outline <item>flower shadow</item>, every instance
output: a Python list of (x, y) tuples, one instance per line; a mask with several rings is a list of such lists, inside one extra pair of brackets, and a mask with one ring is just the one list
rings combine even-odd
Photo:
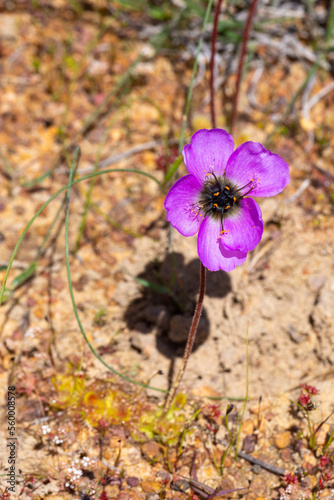
[[(131, 343), (132, 347), (139, 351), (145, 351), (145, 344), (152, 344), (152, 334), (155, 338), (155, 347), (168, 358), (172, 359), (175, 355), (182, 356), (195, 308), (199, 285), (199, 273), (200, 263), (199, 259), (195, 259), (185, 265), (183, 254), (178, 253), (171, 253), (162, 261), (151, 262), (147, 264), (144, 271), (136, 277), (143, 284), (140, 296), (130, 302), (124, 314), (124, 319), (132, 332)], [(207, 272), (207, 280), (206, 295), (213, 297), (225, 297), (231, 290), (231, 282), (228, 274), (222, 271), (214, 273)], [(210, 330), (210, 324), (206, 310), (204, 306), (194, 346), (194, 350), (208, 338)]]

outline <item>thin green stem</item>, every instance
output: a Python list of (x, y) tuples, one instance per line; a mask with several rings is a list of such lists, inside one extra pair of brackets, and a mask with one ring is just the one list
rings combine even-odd
[(329, 11), (327, 24), (326, 31), (326, 40), (327, 44), (332, 41), (332, 37), (334, 25), (334, 0), (331, 0)]
[(306, 411), (307, 421), (308, 422), (309, 438), (309, 443), (312, 450), (314, 451), (316, 443), (316, 434), (313, 432), (310, 417), (310, 413), (307, 409)]
[[(74, 256), (78, 252), (80, 245), (84, 232), (89, 209), (91, 205), (91, 199), (95, 181), (94, 177), (90, 181), (90, 182), (85, 202), (83, 215), (82, 216), (76, 241), (75, 246), (73, 252)], [(95, 162), (94, 168), (94, 172), (98, 171), (97, 170), (96, 166), (97, 164)]]
[(246, 336), (246, 392), (244, 402), (242, 406), (242, 410), (240, 419), (238, 432), (236, 444), (235, 457), (237, 459), (240, 440), (241, 430), (245, 412), (246, 406), (248, 401), (249, 391), (249, 357), (248, 344), (249, 324), (247, 325)]
[(230, 439), (229, 443), (224, 452), (221, 459), (220, 470), (220, 474), (222, 477), (224, 470), (224, 465), (226, 457), (232, 445), (232, 441)]
[(44, 238), (42, 243), (37, 252), (36, 257), (36, 261), (41, 256), (44, 250), (45, 246), (60, 215), (65, 204), (66, 198), (67, 197), (64, 197), (50, 226)]
[(324, 453), (327, 450), (333, 441), (334, 435), (334, 426), (331, 431), (330, 435), (324, 447)]

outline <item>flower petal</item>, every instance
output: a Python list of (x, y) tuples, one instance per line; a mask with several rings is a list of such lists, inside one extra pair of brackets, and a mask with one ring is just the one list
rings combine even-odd
[(220, 234), (221, 228), (221, 222), (209, 217), (206, 217), (200, 226), (197, 245), (198, 250), (198, 254), (203, 265), (211, 271), (216, 271), (220, 270), (229, 271), (233, 270), (237, 265), (241, 265), (246, 260), (247, 252), (241, 252), (237, 250), (230, 250), (224, 247), (222, 243), (222, 239)]
[(239, 188), (246, 186), (242, 193), (247, 193), (252, 186), (251, 196), (255, 196), (264, 197), (273, 196), (281, 192), (290, 181), (289, 170), (288, 164), (279, 156), (268, 151), (259, 143), (250, 141), (242, 144), (231, 155), (226, 168), (226, 178), (233, 182)]
[(252, 198), (247, 198), (239, 201), (239, 210), (230, 216), (228, 213), (224, 220), (223, 225), (223, 229), (227, 232), (222, 235), (222, 244), (231, 250), (238, 250), (242, 252), (248, 252), (254, 249), (260, 241), (263, 233), (263, 225), (262, 214), (259, 206)]
[(164, 206), (167, 211), (167, 219), (171, 224), (175, 228), (184, 236), (191, 236), (197, 233), (202, 218), (196, 209), (201, 188), (201, 186), (196, 178), (192, 175), (187, 175), (178, 180), (171, 188), (165, 200)]
[(207, 179), (206, 174), (213, 172), (218, 176), (223, 176), (227, 162), (234, 149), (234, 142), (232, 136), (222, 129), (213, 129), (209, 130), (201, 129), (192, 136), (191, 143), (185, 146), (183, 150), (183, 158), (190, 174), (193, 174), (199, 181), (203, 181)]

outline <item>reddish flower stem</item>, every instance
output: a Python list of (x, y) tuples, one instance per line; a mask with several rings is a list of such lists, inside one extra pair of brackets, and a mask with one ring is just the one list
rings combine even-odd
[(251, 26), (257, 2), (257, 0), (252, 0), (243, 35), (242, 45), (238, 68), (236, 86), (236, 90), (233, 98), (232, 111), (232, 116), (231, 120), (230, 131), (231, 135), (233, 135), (234, 127), (236, 122), (237, 116), (237, 107), (241, 81), (247, 45), (248, 40)]
[(211, 50), (210, 73), (210, 100), (211, 116), (212, 128), (216, 128), (215, 104), (214, 101), (214, 73), (215, 67), (214, 63), (215, 57), (215, 48), (217, 36), (218, 24), (219, 15), (221, 7), (222, 0), (218, 0), (218, 1), (215, 13), (213, 29), (212, 36)]
[(194, 315), (188, 336), (187, 342), (183, 358), (182, 364), (175, 381), (168, 395), (165, 405), (165, 413), (168, 412), (172, 404), (179, 386), (184, 374), (190, 355), (192, 351), (197, 331), (200, 318), (202, 311), (206, 285), (206, 269), (201, 262), (200, 267), (200, 282), (199, 295)]

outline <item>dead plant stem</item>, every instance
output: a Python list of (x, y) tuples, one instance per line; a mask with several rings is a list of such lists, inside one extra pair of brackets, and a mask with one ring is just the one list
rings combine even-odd
[(244, 65), (244, 61), (246, 53), (247, 44), (250, 32), (250, 30), (257, 2), (257, 0), (252, 0), (247, 19), (243, 35), (241, 52), (238, 66), (236, 86), (235, 94), (234, 94), (232, 106), (232, 116), (231, 120), (230, 131), (231, 135), (233, 135), (234, 127), (236, 122), (237, 116), (237, 110), (238, 100), (241, 82), (243, 69)]
[(182, 364), (175, 381), (168, 395), (165, 405), (165, 413), (168, 412), (172, 404), (179, 386), (184, 374), (190, 355), (192, 351), (195, 339), (200, 318), (202, 311), (206, 285), (206, 269), (201, 262), (200, 267), (200, 280), (199, 295), (194, 315), (188, 336), (187, 342), (183, 358)]
[(238, 457), (242, 458), (255, 465), (257, 465), (266, 470), (272, 473), (280, 476), (284, 476), (286, 474), (286, 470), (271, 465), (261, 460), (251, 456), (245, 453), (246, 452), (239, 451), (238, 453)]

